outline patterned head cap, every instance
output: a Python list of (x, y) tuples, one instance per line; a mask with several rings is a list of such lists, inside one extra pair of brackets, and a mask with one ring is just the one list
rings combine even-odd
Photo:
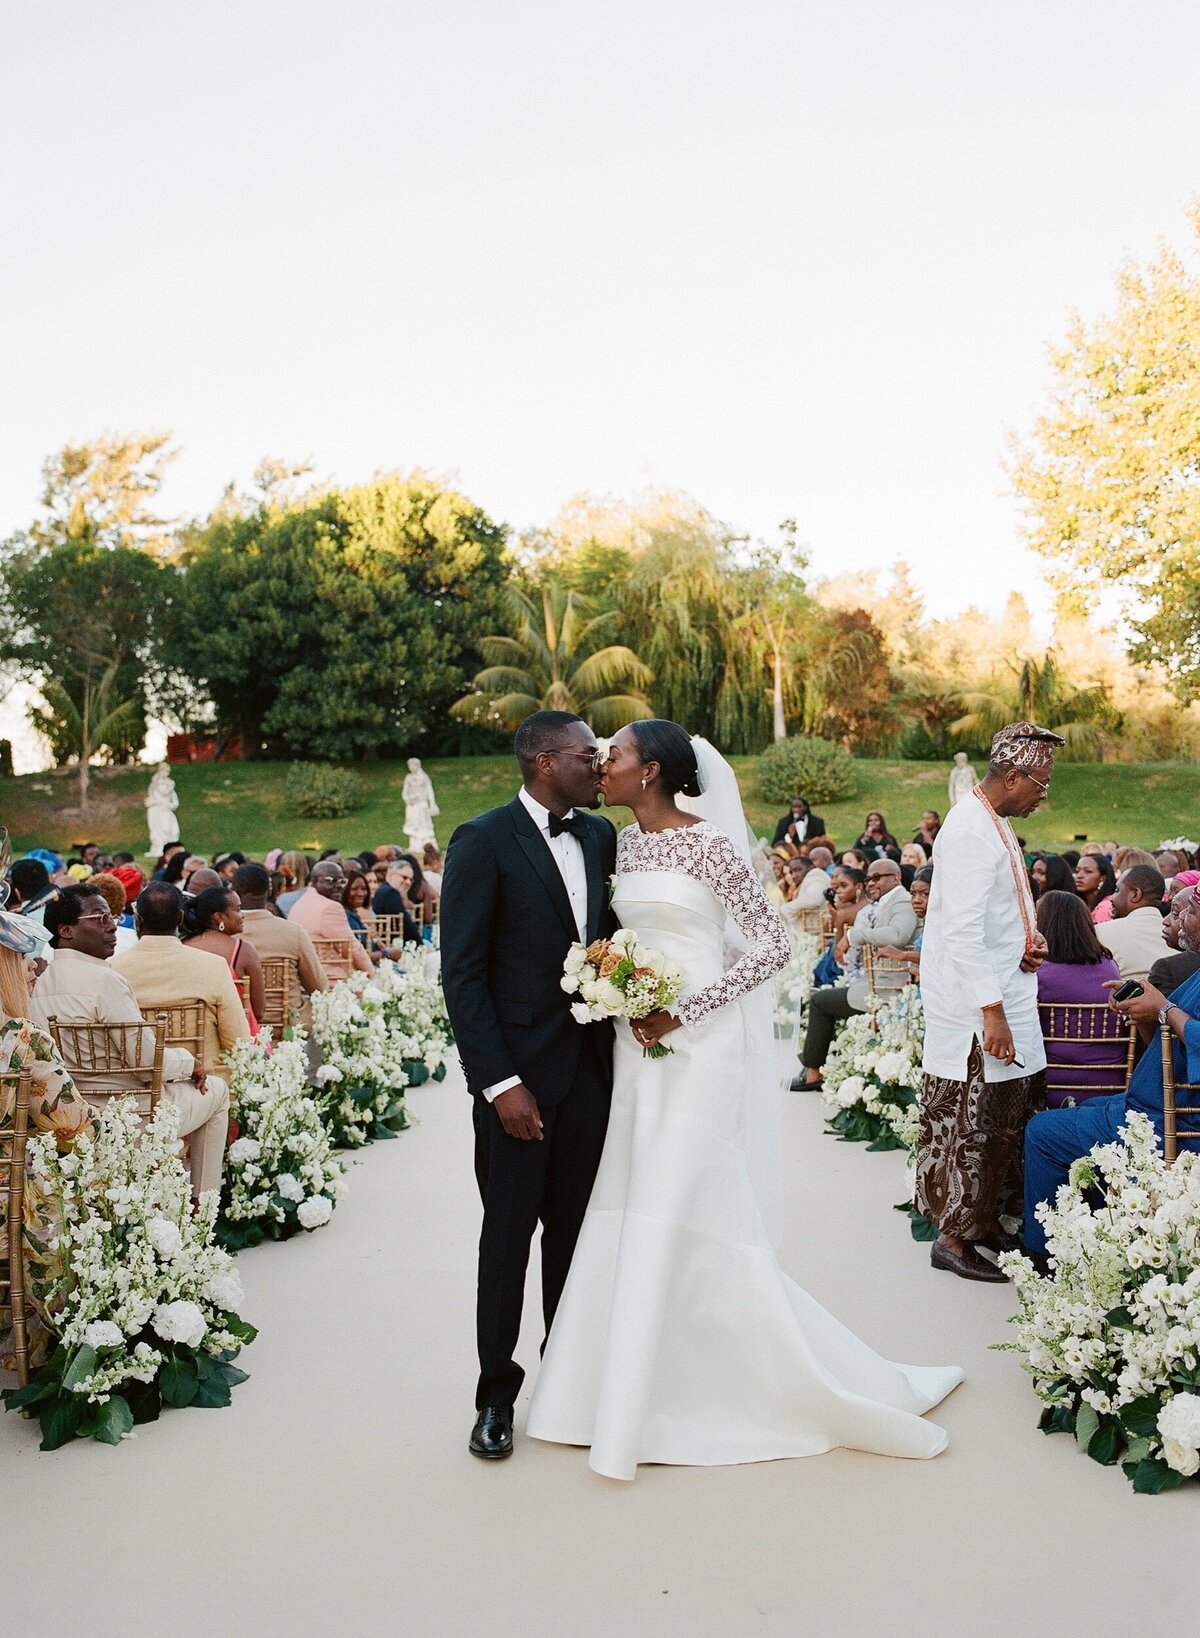
[(990, 752), (990, 763), (1015, 767), (1024, 770), (1044, 766), (1052, 761), (1056, 750), (1065, 744), (1065, 740), (1051, 731), (1041, 728), (1030, 722), (1018, 722), (1005, 727), (994, 738)]

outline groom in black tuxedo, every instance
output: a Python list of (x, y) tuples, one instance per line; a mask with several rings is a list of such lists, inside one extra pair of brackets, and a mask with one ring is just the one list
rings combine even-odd
[(477, 1330), (480, 1371), (470, 1449), (477, 1457), (498, 1458), (512, 1454), (513, 1406), (525, 1374), (515, 1360), (530, 1245), (539, 1219), (542, 1224), (543, 1313), (548, 1334), (563, 1289), (601, 1156), (608, 1119), (612, 1074), (612, 1025), (575, 1023), (560, 982), (569, 945), (608, 935), (616, 925), (608, 906), (608, 884), (615, 868), (616, 834), (610, 820), (586, 811), (599, 805), (595, 736), (579, 716), (543, 710), (525, 719), (513, 743), (523, 782), (517, 798), (457, 828), (449, 845), (441, 894), (442, 974), (448, 1011), (474, 1107), (475, 1169), (483, 1204), (478, 1273)]

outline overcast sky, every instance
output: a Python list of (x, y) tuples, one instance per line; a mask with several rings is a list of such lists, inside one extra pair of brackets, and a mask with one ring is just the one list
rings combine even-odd
[(1191, 3), (1029, 0), (602, 0), (186, 0), (53, 0), (4, 10), (0, 31), (6, 136), (0, 155), (4, 234), (0, 271), (0, 533), (29, 522), (46, 453), (103, 429), (172, 428), (182, 448), (166, 497), (172, 511), (201, 513), (266, 454), (313, 458), (320, 474), (355, 482), (381, 468), (419, 465), (451, 475), (491, 513), (518, 528), (545, 521), (570, 494), (682, 487), (738, 529), (763, 534), (791, 515), (822, 573), (907, 557), (934, 613), (1001, 604), (1015, 585), (1045, 607), (1000, 467), (1005, 428), (1026, 426), (1046, 381), (1045, 345), (1061, 334), (1069, 309), (1104, 310), (1122, 259), (1186, 237), (1181, 207), (1200, 190), (1200, 9)]

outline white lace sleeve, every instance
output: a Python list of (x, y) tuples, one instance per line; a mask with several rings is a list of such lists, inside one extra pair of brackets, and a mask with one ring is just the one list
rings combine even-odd
[(675, 1011), (684, 1025), (696, 1024), (711, 1012), (738, 999), (774, 977), (789, 961), (792, 953), (785, 927), (766, 897), (757, 878), (725, 835), (712, 835), (702, 853), (703, 880), (720, 901), (751, 946), (721, 978), (683, 1001)]

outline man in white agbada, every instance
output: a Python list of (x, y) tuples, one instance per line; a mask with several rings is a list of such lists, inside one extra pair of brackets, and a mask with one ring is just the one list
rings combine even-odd
[(1007, 1277), (976, 1249), (1003, 1250), (1016, 1247), (1001, 1225), (1001, 1214), (1021, 1215), (1021, 1150), (1025, 1123), (1044, 1101), (1045, 1050), (1037, 1010), (1037, 969), (1045, 955), (1045, 940), (1038, 931), (1025, 861), (1009, 819), (1031, 815), (1046, 795), (1061, 737), (1029, 723), (1016, 723), (995, 736), (986, 775), (967, 797), (955, 804), (938, 834), (933, 882), (922, 944), (921, 987), (925, 1018), (924, 1081), (917, 1163), (917, 1206), (940, 1230), (931, 1252), (932, 1265), (972, 1280), (1002, 1281)]

